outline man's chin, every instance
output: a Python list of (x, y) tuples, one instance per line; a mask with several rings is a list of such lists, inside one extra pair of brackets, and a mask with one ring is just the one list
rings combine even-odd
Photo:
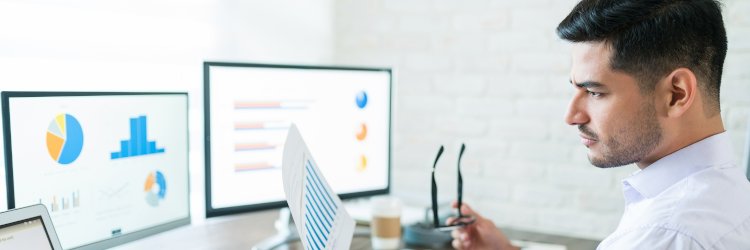
[(590, 152), (588, 156), (588, 157), (590, 164), (598, 168), (612, 168), (624, 166), (629, 164), (631, 163), (625, 164), (621, 164), (611, 161), (605, 160), (605, 159), (601, 157), (593, 156)]
[(590, 149), (587, 156), (590, 163), (594, 166), (598, 168), (606, 168), (610, 167), (606, 159), (600, 154), (597, 151)]

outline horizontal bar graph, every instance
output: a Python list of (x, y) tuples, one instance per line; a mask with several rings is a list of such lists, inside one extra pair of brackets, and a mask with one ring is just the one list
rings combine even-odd
[(291, 122), (284, 122), (268, 121), (266, 122), (239, 122), (235, 123), (234, 128), (236, 130), (288, 130), (291, 126)]
[(233, 104), (235, 109), (307, 109), (309, 105), (310, 101), (293, 101), (237, 101)]
[(147, 141), (147, 116), (140, 116), (135, 118), (130, 118), (130, 139), (120, 141), (120, 152), (111, 152), (111, 159), (115, 159), (131, 157), (151, 154), (164, 153), (166, 149), (162, 148), (158, 148), (155, 141)]
[(266, 143), (237, 143), (239, 144), (235, 144), (235, 150), (236, 152), (249, 151), (258, 151), (273, 150), (275, 149), (279, 146), (277, 145)]
[(272, 169), (276, 168), (276, 166), (272, 164), (265, 162), (260, 162), (258, 163), (241, 163), (235, 164), (234, 169), (235, 172), (243, 172), (250, 171), (263, 170)]
[(306, 231), (304, 241), (305, 239), (306, 249), (326, 249), (332, 230), (335, 224), (335, 220), (338, 210), (337, 205), (331, 195), (331, 191), (327, 190), (320, 177), (320, 174), (315, 171), (310, 160), (307, 160), (305, 165), (304, 198), (305, 203), (304, 208), (304, 227)]

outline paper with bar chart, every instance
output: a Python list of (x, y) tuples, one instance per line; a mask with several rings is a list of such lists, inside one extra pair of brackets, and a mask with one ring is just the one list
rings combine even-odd
[[(299, 126), (320, 163), (322, 173), (335, 174), (331, 181), (331, 185), (337, 193), (351, 193), (382, 189), (388, 186), (390, 85), (388, 73), (375, 71), (356, 72), (331, 70), (327, 71), (230, 68), (211, 69), (210, 80), (209, 121), (210, 142), (206, 145), (210, 150), (210, 168), (208, 173), (210, 180), (210, 191), (208, 198), (212, 208), (222, 208), (284, 201), (283, 187), (278, 181), (281, 177), (281, 161), (287, 132), (293, 122)], [(255, 192), (246, 192), (249, 188)]]
[(284, 151), (282, 173), (283, 171), (283, 184), (286, 198), (299, 235), (305, 249), (349, 249), (354, 231), (355, 223), (342, 205), (341, 201), (331, 188), (313, 158), (296, 126), (292, 125), (289, 129)]

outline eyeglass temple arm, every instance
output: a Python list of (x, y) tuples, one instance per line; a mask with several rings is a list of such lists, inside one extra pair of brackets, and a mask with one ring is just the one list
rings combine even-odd
[(457, 207), (458, 217), (461, 218), (462, 217), (461, 206), (462, 206), (463, 186), (463, 181), (461, 171), (461, 160), (464, 153), (466, 147), (464, 143), (462, 143), (462, 144), (458, 159), (458, 186), (457, 184), (458, 191), (457, 189), (458, 209)]
[(431, 191), (433, 218), (434, 227), (436, 228), (439, 227), (438, 206), (437, 201), (437, 186), (435, 176), (435, 169), (438, 161), (442, 154), (444, 150), (444, 146), (443, 148), (442, 144), (435, 159), (432, 170), (432, 187)]

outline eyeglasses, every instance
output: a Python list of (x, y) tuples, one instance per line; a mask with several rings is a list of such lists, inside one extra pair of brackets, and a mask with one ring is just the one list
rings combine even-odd
[(465, 144), (462, 143), (458, 159), (458, 166), (457, 170), (458, 172), (457, 199), (458, 207), (457, 211), (458, 215), (457, 220), (451, 225), (440, 225), (438, 213), (437, 194), (437, 185), (435, 177), (435, 171), (437, 163), (444, 151), (444, 147), (441, 145), (433, 165), (432, 172), (432, 187), (431, 191), (433, 218), (434, 228), (443, 231), (451, 230), (457, 227), (461, 227), (473, 223), (475, 219), (474, 217), (462, 215), (461, 210), (462, 203), (463, 181), (461, 171), (461, 160), (466, 148)]

